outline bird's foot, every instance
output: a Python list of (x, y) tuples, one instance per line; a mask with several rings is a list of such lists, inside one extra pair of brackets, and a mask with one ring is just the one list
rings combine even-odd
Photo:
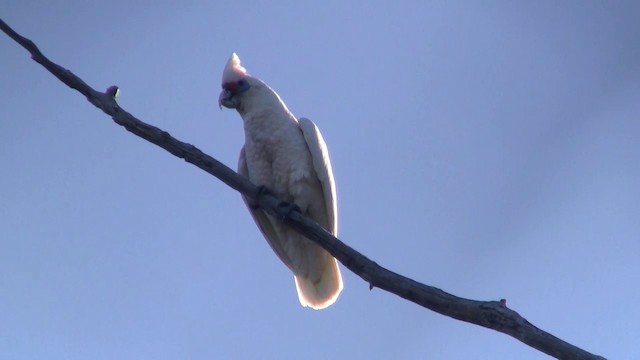
[[(302, 213), (302, 211), (299, 206), (292, 202), (280, 201), (276, 207), (276, 211), (282, 221), (283, 220), (290, 216), (291, 213), (295, 211)], [(258, 185), (255, 198), (258, 199), (262, 196), (266, 195), (270, 195), (274, 197), (278, 197), (269, 189), (263, 185)], [(250, 201), (249, 206), (254, 210), (260, 208), (259, 204), (253, 201)]]
[(281, 218), (283, 220), (287, 218), (291, 215), (292, 212), (296, 211), (300, 213), (302, 213), (302, 212), (299, 206), (294, 203), (290, 203), (285, 201), (281, 201), (278, 205), (277, 207), (277, 211)]
[(259, 209), (260, 207), (257, 201), (260, 197), (266, 195), (270, 195), (275, 196), (266, 186), (262, 185), (258, 185), (255, 198), (257, 200), (250, 200), (249, 202), (249, 206), (254, 210)]

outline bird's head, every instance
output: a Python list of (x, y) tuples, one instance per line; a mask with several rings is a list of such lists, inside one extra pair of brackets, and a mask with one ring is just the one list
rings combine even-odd
[(241, 66), (239, 57), (234, 53), (233, 53), (224, 68), (222, 79), (222, 91), (219, 96), (219, 104), (220, 108), (223, 106), (227, 108), (231, 108), (235, 109), (239, 107), (242, 96), (251, 89), (255, 82), (253, 78), (247, 74), (246, 70)]

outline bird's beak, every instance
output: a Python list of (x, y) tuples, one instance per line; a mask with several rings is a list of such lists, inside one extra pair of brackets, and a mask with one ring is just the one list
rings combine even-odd
[(233, 109), (237, 108), (238, 104), (238, 100), (229, 90), (223, 89), (219, 96), (219, 101), (218, 101), (220, 109), (221, 109), (223, 105), (224, 107)]

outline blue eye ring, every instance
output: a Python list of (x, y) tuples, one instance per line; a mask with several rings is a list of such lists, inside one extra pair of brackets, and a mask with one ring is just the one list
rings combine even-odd
[(246, 91), (251, 87), (245, 79), (241, 79), (237, 81), (237, 91), (240, 92), (244, 92)]

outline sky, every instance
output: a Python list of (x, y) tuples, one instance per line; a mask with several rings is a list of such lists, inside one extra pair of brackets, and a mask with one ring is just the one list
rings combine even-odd
[[(235, 111), (217, 108), (221, 74), (229, 54), (237, 51), (248, 71), (273, 87), (295, 115), (309, 117), (319, 126), (328, 145), (337, 182), (340, 239), (388, 269), (459, 296), (479, 300), (507, 299), (507, 305), (537, 326), (577, 346), (611, 359), (640, 358), (640, 311), (640, 198), (640, 3), (632, 1), (507, 1), (325, 2), (108, 1), (0, 1), (0, 17), (21, 34), (33, 40), (47, 56), (100, 91), (117, 84), (121, 89), (119, 104), (140, 119), (161, 128), (234, 168), (244, 139), (241, 119)], [(380, 359), (545, 359), (549, 357), (504, 334), (442, 316), (369, 285), (342, 267), (345, 287), (336, 304), (320, 312), (300, 307), (292, 276), (263, 239), (238, 194), (213, 177), (128, 132), (33, 61), (17, 43), (0, 34), (0, 346), (1, 359), (314, 359), (357, 358)]]

